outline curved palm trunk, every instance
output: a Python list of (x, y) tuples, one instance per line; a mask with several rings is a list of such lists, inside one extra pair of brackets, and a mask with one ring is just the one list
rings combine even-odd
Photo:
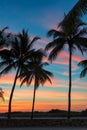
[(16, 73), (13, 86), (11, 92), (9, 101), (8, 110), (8, 119), (11, 119), (11, 107), (13, 95), (16, 83), (18, 74), (19, 72), (19, 68), (18, 68)]
[(68, 98), (68, 119), (70, 119), (71, 114), (70, 116), (71, 108), (71, 93), (72, 81), (71, 83), (72, 79), (71, 70), (72, 63), (71, 65), (72, 59), (72, 55), (71, 48), (69, 48), (69, 85)]
[(31, 115), (31, 119), (33, 119), (33, 115), (35, 102), (36, 89), (36, 80), (35, 82), (34, 88), (33, 99), (32, 108)]

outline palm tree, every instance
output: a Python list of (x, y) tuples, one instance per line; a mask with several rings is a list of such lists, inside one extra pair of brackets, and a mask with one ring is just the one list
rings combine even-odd
[(49, 64), (46, 62), (42, 62), (42, 60), (33, 60), (30, 62), (28, 62), (27, 66), (26, 64), (26, 69), (21, 71), (21, 73), (19, 77), (20, 77), (21, 81), (21, 85), (23, 85), (25, 82), (28, 86), (29, 85), (33, 82), (31, 81), (34, 81), (34, 88), (33, 97), (32, 110), (31, 115), (31, 119), (33, 119), (34, 106), (35, 102), (35, 97), (36, 91), (41, 83), (41, 85), (45, 85), (43, 84), (48, 80), (51, 84), (51, 79), (49, 78), (53, 77), (53, 74), (50, 72), (44, 69), (44, 66), (47, 66)]
[(81, 66), (83, 69), (80, 74), (81, 79), (82, 78), (86, 76), (87, 72), (87, 60), (84, 60), (80, 62), (79, 61), (78, 66)]
[(86, 38), (82, 35), (87, 34), (87, 28), (81, 28), (79, 27), (85, 24), (83, 23), (78, 23), (76, 27), (73, 31), (74, 32), (69, 33), (71, 34), (67, 36), (67, 32), (65, 32), (62, 30), (54, 30), (54, 29), (49, 31), (48, 34), (48, 36), (53, 36), (53, 38), (54, 38), (52, 42), (48, 43), (48, 46), (47, 44), (45, 49), (47, 50), (52, 49), (52, 50), (49, 55), (49, 60), (53, 60), (57, 57), (57, 53), (58, 55), (60, 51), (64, 49), (66, 43), (68, 45), (69, 53), (69, 85), (68, 100), (68, 119), (70, 118), (71, 104), (71, 93), (72, 81), (71, 83), (72, 79), (71, 73), (72, 63), (72, 57), (73, 49), (74, 51), (77, 47), (79, 51), (80, 50), (83, 55), (83, 47), (86, 46), (87, 46), (87, 38)]
[(8, 111), (8, 117), (10, 120), (11, 116), (11, 107), (12, 99), (16, 84), (17, 78), (21, 70), (25, 68), (25, 66), (26, 62), (32, 58), (40, 59), (40, 56), (42, 56), (42, 52), (41, 50), (37, 50), (33, 49), (33, 43), (39, 39), (39, 37), (32, 38), (34, 39), (32, 41), (29, 39), (28, 32), (24, 30), (23, 29), (22, 33), (19, 33), (18, 36), (16, 36), (14, 41), (12, 43), (10, 48), (12, 49), (8, 50), (10, 49), (5, 49), (1, 51), (0, 50), (1, 59), (0, 66), (2, 69), (0, 73), (0, 75), (5, 74), (6, 74), (12, 70), (12, 69), (16, 69), (16, 73), (14, 81), (11, 92), (9, 100)]
[(81, 21), (81, 17), (85, 14), (87, 14), (87, 0), (79, 0), (75, 5), (69, 12), (66, 16), (66, 13), (64, 19), (60, 22), (59, 26), (61, 26), (61, 27), (64, 31), (65, 33), (66, 31), (68, 36), (74, 29), (75, 28), (76, 28), (78, 22)]
[(0, 98), (2, 98), (4, 102), (4, 96), (3, 95), (4, 93), (1, 87), (0, 90)]

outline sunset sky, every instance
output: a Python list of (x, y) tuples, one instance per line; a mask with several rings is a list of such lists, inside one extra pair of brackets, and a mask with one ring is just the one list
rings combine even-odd
[[(9, 28), (8, 32), (16, 33), (20, 32), (23, 29), (28, 29), (29, 35), (32, 37), (37, 36), (41, 37), (41, 41), (40, 39), (35, 45), (35, 48), (44, 48), (46, 45), (51, 39), (47, 38), (47, 32), (51, 29), (55, 28), (56, 29), (58, 24), (63, 18), (65, 13), (67, 14), (72, 7), (76, 4), (78, 0), (0, 0), (0, 29), (6, 26), (10, 27)], [(67, 110), (68, 80), (68, 53), (67, 49), (65, 49), (59, 54), (57, 59), (51, 64), (46, 69), (50, 70), (54, 75), (54, 77), (52, 80), (52, 85), (47, 82), (44, 86), (40, 86), (36, 93), (36, 97), (35, 110), (46, 111), (50, 110), (51, 109), (60, 109)], [(79, 76), (82, 69), (77, 66), (77, 63), (86, 58), (86, 56), (83, 57), (80, 52), (79, 53), (78, 50), (73, 53), (72, 70), (72, 110), (82, 110), (87, 109), (87, 76), (81, 80)], [(32, 100), (33, 92), (33, 82), (32, 85), (28, 87), (24, 84), (20, 89), (20, 83), (18, 80), (16, 87), (16, 88), (13, 99), (12, 107), (12, 111), (31, 111)], [(4, 103), (0, 98), (0, 112), (7, 112), (8, 103), (10, 91), (14, 80), (15, 72), (16, 71), (14, 71), (2, 77), (0, 77), (0, 87), (2, 87), (4, 91), (5, 101)], [(86, 19), (87, 16), (83, 18), (87, 23)], [(45, 58), (44, 61), (46, 60)]]

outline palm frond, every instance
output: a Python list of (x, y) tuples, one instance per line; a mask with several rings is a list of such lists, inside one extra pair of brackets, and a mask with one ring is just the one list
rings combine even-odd
[(42, 66), (40, 67), (47, 66), (50, 64), (48, 62), (43, 62), (39, 65)]
[(80, 62), (79, 61), (78, 66), (84, 67), (82, 68), (86, 68), (87, 66), (87, 60), (84, 60)]
[(0, 36), (1, 36), (3, 32), (7, 29), (9, 28), (7, 26), (5, 27), (1, 30), (0, 31)]
[[(73, 32), (71, 32), (71, 34), (79, 36), (84, 34), (87, 33), (85, 25), (86, 27), (87, 23), (82, 22), (84, 21), (79, 21), (76, 26), (73, 30)], [(82, 28), (84, 29), (81, 29)]]
[(31, 40), (31, 44), (32, 44), (38, 40), (40, 40), (40, 37), (34, 37), (32, 41)]
[(78, 37), (80, 38), (76, 38), (75, 43), (76, 41), (76, 45), (78, 45), (78, 44), (82, 47), (87, 48), (87, 38), (85, 37)]
[(57, 45), (57, 40), (53, 40), (55, 41), (50, 42), (46, 45), (45, 50), (48, 50), (54, 47), (55, 47), (56, 43)]
[[(78, 42), (77, 43), (76, 41), (76, 46), (78, 49), (82, 54), (83, 56), (83, 51), (84, 53), (83, 48)], [(75, 50), (75, 49), (74, 48), (74, 50)]]
[(0, 31), (3, 32), (10, 27), (7, 26), (5, 27)]
[(40, 40), (40, 37), (34, 37), (32, 41), (28, 44), (28, 48), (29, 50), (32, 49), (33, 44), (38, 40)]
[(52, 48), (59, 47), (60, 50), (60, 46), (64, 45), (65, 43), (65, 38), (59, 38), (54, 40), (53, 41), (48, 43), (45, 48), (45, 50), (48, 50)]
[(60, 26), (62, 27), (65, 32), (66, 32), (67, 29), (68, 33), (69, 34), (72, 30), (73, 32), (73, 30), (79, 21), (81, 21), (81, 19), (80, 19), (82, 15), (86, 14), (87, 12), (87, 0), (79, 0), (76, 5), (72, 8), (68, 14), (67, 14), (59, 25)]
[(5, 50), (1, 50), (0, 53), (0, 57), (3, 59), (7, 59), (8, 60), (9, 59), (10, 60), (13, 55), (10, 50), (4, 49)]
[(0, 89), (0, 99), (1, 97), (3, 101), (5, 101), (4, 96), (3, 97), (4, 92), (1, 87)]
[(5, 67), (8, 66), (8, 65), (13, 63), (13, 61), (11, 60), (3, 60), (5, 61), (1, 61), (0, 64), (0, 70)]
[(84, 76), (87, 75), (87, 67), (85, 68), (84, 68), (80, 74), (80, 78), (86, 77)]
[(62, 49), (63, 51), (64, 45), (65, 44), (58, 44), (58, 46), (54, 47), (51, 52), (50, 51), (49, 58), (48, 59), (52, 61), (53, 60), (55, 60), (58, 54), (58, 52), (59, 54)]
[(19, 76), (21, 80), (21, 81), (20, 87), (24, 84), (25, 82), (28, 87), (31, 83), (33, 79), (33, 76), (31, 72), (29, 71), (28, 70), (26, 74), (25, 71), (23, 74)]
[[(34, 52), (32, 57), (36, 60), (38, 61), (42, 61), (43, 57), (46, 57), (46, 53), (43, 49), (39, 49)], [(32, 59), (32, 58), (31, 57), (31, 59)]]
[(49, 72), (50, 71), (45, 70), (46, 76), (46, 80), (48, 80), (52, 85), (52, 82), (50, 78), (51, 77), (52, 78), (53, 77), (53, 73)]
[(79, 28), (79, 27), (87, 25), (87, 23), (86, 23), (82, 21), (83, 22), (77, 23), (77, 27), (75, 28)]
[(15, 67), (17, 63), (18, 62), (14, 62), (8, 65), (2, 70), (0, 72), (0, 76), (4, 75), (2, 74), (6, 74), (9, 73), (14, 67), (15, 69)]
[(21, 47), (22, 49), (22, 47), (26, 48), (29, 42), (29, 40), (28, 31), (27, 31), (23, 29), (21, 33), (18, 34), (18, 37), (20, 41)]
[(58, 30), (53, 29), (49, 31), (48, 31), (47, 35), (48, 37), (53, 36), (53, 38), (60, 37), (64, 37), (64, 33), (62, 31), (58, 31)]
[(87, 35), (87, 27), (84, 28), (79, 31), (79, 34), (78, 32), (76, 36), (78, 37), (82, 36)]

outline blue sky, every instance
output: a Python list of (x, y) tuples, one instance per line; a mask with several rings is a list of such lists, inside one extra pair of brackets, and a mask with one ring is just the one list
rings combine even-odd
[(0, 18), (1, 27), (6, 26), (6, 25), (10, 27), (10, 30), (15, 31), (21, 31), (21, 29), (25, 28), (30, 30), (30, 32), (36, 35), (37, 33), (39, 34), (43, 33), (46, 30), (49, 28), (51, 28), (50, 25), (55, 24), (57, 24), (62, 18), (64, 14), (64, 12), (67, 13), (73, 6), (77, 1), (77, 0), (70, 1), (64, 0), (65, 1), (57, 0), (26, 0), (0, 0)]
[[(45, 46), (50, 39), (48, 39), (46, 34), (50, 29), (55, 28), (56, 28), (58, 24), (63, 18), (65, 13), (67, 14), (71, 8), (75, 5), (78, 0), (50, 0), (0, 0), (0, 29), (6, 26), (10, 27), (8, 31), (15, 33), (20, 32), (23, 28), (29, 30), (29, 35), (33, 37), (34, 36), (39, 36), (43, 39), (40, 41), (34, 46), (36, 47), (45, 47)], [(58, 57), (47, 69), (53, 72), (54, 76), (53, 84), (51, 85), (46, 84), (45, 87), (39, 86), (41, 87), (37, 90), (42, 93), (43, 95), (38, 97), (38, 94), (36, 101), (42, 101), (42, 106), (45, 107), (44, 103), (48, 102), (48, 105), (46, 105), (46, 110), (54, 108), (65, 109), (67, 109), (67, 102), (68, 82), (68, 53), (67, 51), (63, 51)], [(72, 106), (72, 110), (79, 110), (87, 108), (87, 96), (86, 78), (82, 79), (79, 78), (79, 76), (81, 69), (77, 67), (77, 63), (83, 59), (85, 58), (77, 51), (75, 51), (73, 56), (72, 67), (72, 76), (73, 81), (72, 90), (72, 99), (73, 101)], [(30, 102), (32, 102), (31, 93), (33, 89), (33, 85), (32, 85), (28, 88), (24, 85), (21, 90), (19, 87), (19, 83), (18, 83), (16, 88), (16, 92), (15, 92), (13, 101), (15, 102), (22, 101), (20, 102), (25, 101), (29, 99)], [(2, 106), (0, 110), (2, 111), (6, 111), (9, 97), (10, 90), (13, 82), (9, 81), (11, 80), (9, 79), (14, 80), (13, 78), (15, 73), (9, 74), (10, 75), (1, 78), (0, 80), (0, 84), (3, 89), (4, 89), (5, 93), (6, 101), (5, 103), (1, 103)], [(25, 95), (22, 98), (21, 94), (24, 90), (25, 94), (27, 92), (28, 97)], [(47, 91), (49, 96), (50, 95), (51, 96), (45, 97), (46, 95), (43, 94)], [(37, 105), (36, 108), (40, 109)], [(18, 93), (18, 92), (20, 93), (20, 98)], [(42, 107), (41, 110), (45, 110)], [(83, 18), (86, 20), (86, 17)], [(40, 102), (36, 104), (36, 105), (40, 103)], [(12, 110), (15, 110), (15, 106), (14, 109)], [(65, 107), (63, 105), (64, 103)], [(9, 82), (6, 81), (8, 80)]]

